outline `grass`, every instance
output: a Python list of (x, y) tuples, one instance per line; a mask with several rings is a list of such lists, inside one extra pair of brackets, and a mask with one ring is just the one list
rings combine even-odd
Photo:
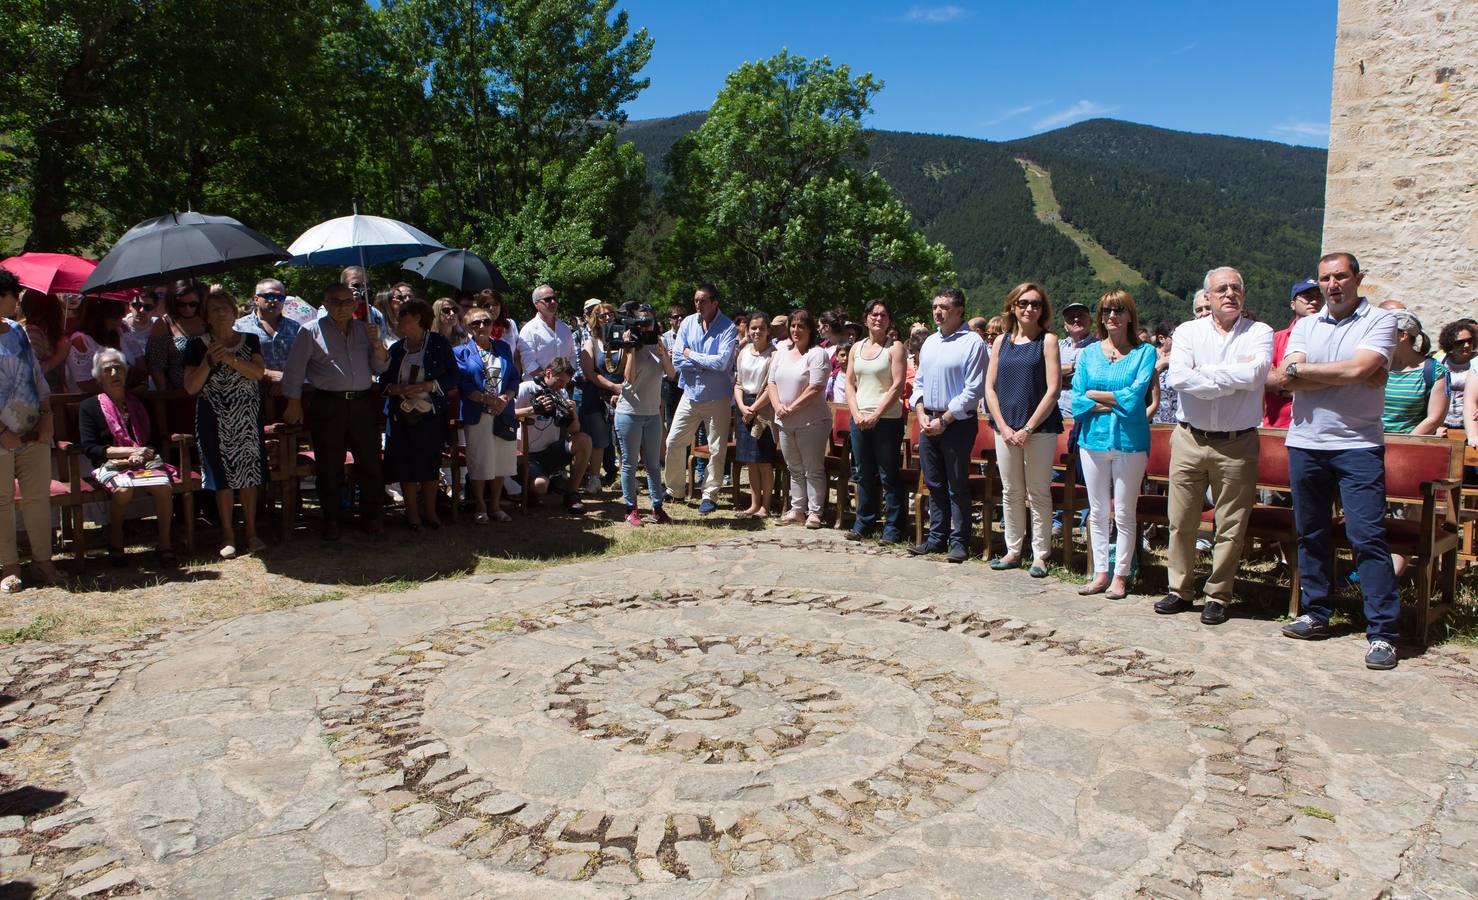
[(1084, 231), (1062, 219), (1060, 204), (1053, 190), (1050, 173), (1028, 160), (1018, 159), (1025, 171), (1037, 218), (1044, 223), (1051, 225), (1073, 241), (1086, 256), (1097, 280), (1106, 283), (1145, 284), (1146, 280), (1139, 272), (1116, 257)]
[(7, 644), (13, 644), (28, 641), (39, 641), (48, 639), (60, 624), (56, 616), (38, 615), (28, 624), (23, 626), (0, 629), (0, 642)]

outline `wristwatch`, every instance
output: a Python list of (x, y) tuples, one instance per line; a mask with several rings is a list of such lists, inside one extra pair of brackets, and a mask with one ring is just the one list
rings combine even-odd
[(1286, 375), (1290, 377), (1297, 377), (1297, 371), (1299, 363), (1293, 362), (1288, 365), (1285, 369)]

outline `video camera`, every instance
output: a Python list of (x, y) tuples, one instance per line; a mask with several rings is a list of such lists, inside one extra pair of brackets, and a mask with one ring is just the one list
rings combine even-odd
[[(659, 342), (660, 336), (656, 328), (655, 314), (650, 304), (627, 302), (619, 309), (615, 319), (603, 327), (602, 340), (606, 347), (625, 349), (654, 345)], [(633, 337), (630, 341), (626, 336), (629, 331)]]

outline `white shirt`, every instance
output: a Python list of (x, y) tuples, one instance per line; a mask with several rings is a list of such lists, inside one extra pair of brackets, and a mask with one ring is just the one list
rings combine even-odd
[(563, 357), (578, 367), (573, 334), (567, 324), (557, 318), (553, 328), (545, 324), (541, 317), (536, 316), (523, 325), (519, 333), (520, 348), (524, 373), (530, 375), (546, 366), (556, 357)]
[(1213, 315), (1180, 324), (1174, 332), (1167, 381), (1177, 392), (1179, 404), (1177, 415), (1179, 421), (1206, 431), (1236, 431), (1259, 426), (1263, 419), (1263, 402), (1265, 381), (1271, 367), (1274, 333), (1267, 324), (1239, 318), (1229, 333), (1221, 331)]

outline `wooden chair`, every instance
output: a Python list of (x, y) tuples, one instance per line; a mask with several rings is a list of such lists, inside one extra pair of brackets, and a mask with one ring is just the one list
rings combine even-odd
[[(1440, 621), (1456, 599), (1457, 554), (1461, 542), (1458, 503), (1465, 453), (1463, 447), (1443, 437), (1387, 434), (1385, 450), (1385, 491), (1390, 502), (1408, 508), (1405, 517), (1387, 516), (1384, 523), (1390, 551), (1408, 558), (1417, 593), (1415, 610), (1403, 610), (1402, 635), (1415, 638), (1422, 646), (1428, 644), (1432, 625)], [(1336, 540), (1348, 545), (1343, 524), (1336, 527)], [(1433, 603), (1434, 582), (1440, 569), (1439, 600)]]
[[(968, 487), (972, 509), (978, 506), (981, 516), (981, 535), (983, 543), (983, 558), (989, 559), (991, 551), (991, 523), (994, 507), (1002, 500), (996, 463), (995, 432), (983, 419), (979, 422), (975, 440), (970, 455), (970, 471), (968, 477)], [(914, 504), (916, 542), (923, 543), (926, 518), (926, 501), (930, 495), (928, 486), (920, 473)], [(912, 445), (917, 452), (917, 430), (911, 436)]]
[[(741, 504), (740, 475), (742, 468), (736, 459), (736, 444), (733, 438), (736, 417), (731, 416), (729, 434), (724, 436), (727, 444), (725, 459), (731, 484), (732, 501), (737, 509)], [(695, 443), (691, 449), (687, 462), (687, 485), (686, 492), (688, 497), (693, 497), (698, 489), (696, 471), (699, 458), (707, 460), (712, 457), (708, 444), (699, 445)], [(713, 439), (711, 435), (705, 435), (708, 441)]]
[(824, 464), (825, 468), (828, 499), (835, 485), (835, 501), (829, 517), (838, 529), (844, 526), (845, 513), (850, 508), (852, 459), (851, 448), (851, 417), (847, 404), (831, 404), (832, 422)]
[(1077, 449), (1071, 445), (1071, 420), (1065, 420), (1062, 432), (1058, 435), (1054, 456), (1054, 470), (1062, 474), (1062, 480), (1054, 482), (1051, 486), (1054, 510), (1062, 512), (1061, 546), (1060, 552), (1063, 567), (1075, 572), (1077, 553), (1074, 526), (1077, 514), (1088, 508), (1087, 494), (1077, 482)]

